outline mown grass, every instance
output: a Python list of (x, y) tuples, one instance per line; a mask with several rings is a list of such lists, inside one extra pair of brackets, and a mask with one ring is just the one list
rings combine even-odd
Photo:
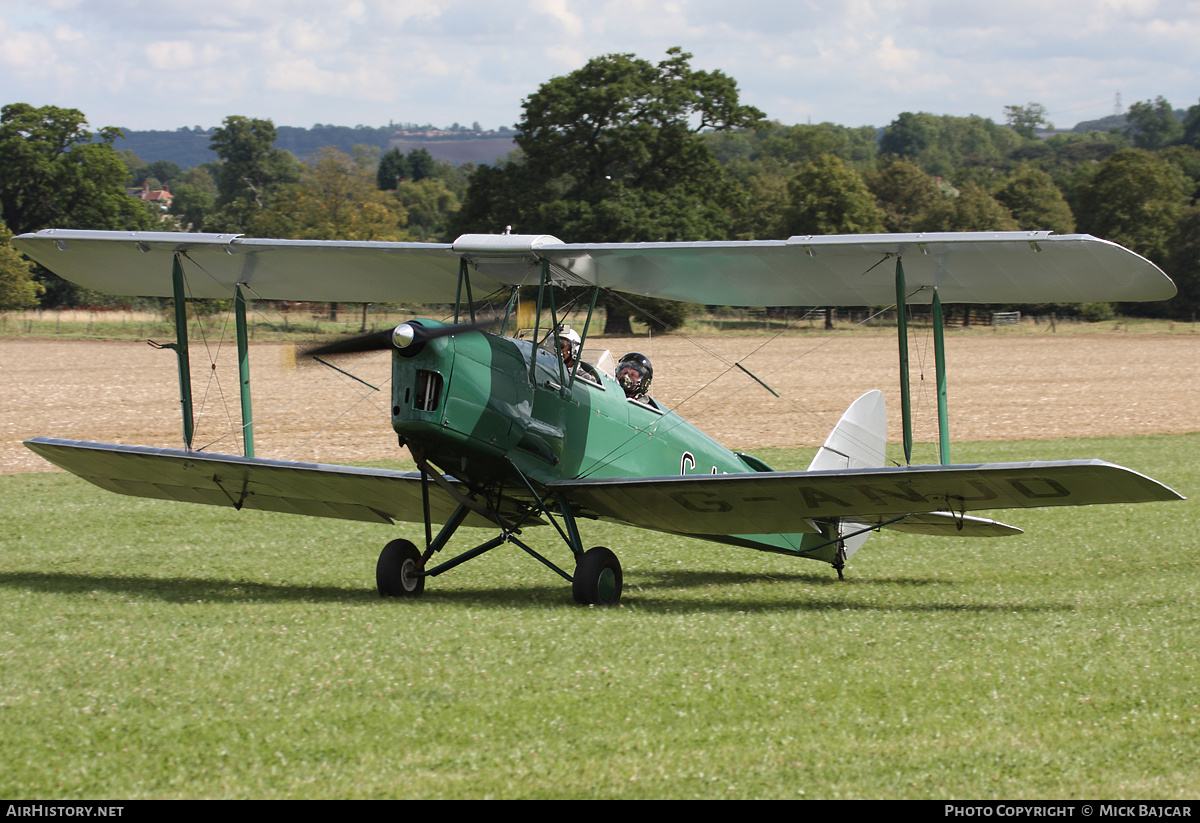
[[(626, 593), (621, 609), (577, 608), (564, 581), (509, 546), (431, 581), (421, 601), (382, 601), (374, 592), (373, 569), (379, 547), (398, 533), (419, 540), (420, 527), (393, 528), (122, 498), (61, 474), (0, 476), (0, 795), (12, 798), (143, 797), (558, 797), (1193, 798), (1200, 794), (1200, 696), (1197, 692), (1200, 571), (1195, 552), (1195, 502), (1010, 513), (1000, 516), (1028, 530), (1021, 538), (967, 541), (883, 533), (851, 560), (844, 583), (820, 564), (602, 525), (585, 525), (585, 541), (614, 547), (625, 566)], [(1099, 456), (1137, 468), (1191, 496), (1200, 488), (1199, 435), (955, 445), (959, 462)], [(805, 464), (807, 453), (777, 450), (760, 455), (781, 469)], [(533, 537), (538, 548), (566, 563), (558, 538), (542, 530)]]

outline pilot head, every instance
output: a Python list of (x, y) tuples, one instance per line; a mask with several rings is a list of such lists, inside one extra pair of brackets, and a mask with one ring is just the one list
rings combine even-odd
[(648, 394), (653, 376), (653, 371), (649, 358), (639, 353), (633, 352), (622, 357), (617, 366), (616, 372), (617, 380), (625, 392), (627, 397), (633, 399), (642, 399)]
[(579, 358), (581, 347), (581, 337), (569, 325), (559, 325), (556, 331), (556, 339), (558, 348), (565, 365), (569, 368), (573, 367)]

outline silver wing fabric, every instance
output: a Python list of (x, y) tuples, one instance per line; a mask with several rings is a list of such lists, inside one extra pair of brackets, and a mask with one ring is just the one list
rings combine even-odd
[[(282, 461), (161, 448), (129, 446), (38, 437), (25, 442), (26, 446), (52, 463), (106, 490), (133, 496), (186, 502), (390, 524), (396, 521), (423, 522), (423, 508), (420, 473)], [(434, 483), (429, 484), (431, 516), (440, 523), (450, 518), (458, 503)], [(464, 525), (490, 526), (487, 520), (472, 512)]]
[[(943, 513), (926, 524), (945, 527), (947, 514), (990, 510), (1179, 500), (1184, 498), (1168, 487), (1132, 470), (1100, 460), (1069, 461), (896, 467), (892, 468), (661, 477), (565, 480), (550, 484), (585, 513), (646, 528), (689, 534), (753, 534), (799, 532), (806, 521), (847, 518), (857, 522), (879, 525), (906, 514)], [(917, 517), (907, 530), (921, 531)]]
[(455, 299), (461, 260), (468, 264), (476, 297), (501, 288), (538, 282), (544, 260), (560, 285), (595, 285), (621, 292), (712, 305), (749, 306), (891, 305), (896, 302), (895, 261), (902, 261), (910, 303), (929, 303), (936, 288), (943, 303), (1020, 303), (1167, 300), (1177, 292), (1171, 280), (1151, 262), (1114, 243), (1086, 235), (1058, 235), (1048, 232), (953, 233), (798, 237), (774, 241), (608, 244), (567, 244), (547, 235), (464, 235), (451, 244), (276, 240), (227, 235), (157, 232), (105, 232), (52, 229), (13, 238), (14, 246), (62, 277), (102, 293), (170, 297), (173, 258), (179, 254), (191, 298), (229, 298), (237, 284), (257, 299), (364, 302), (450, 302)]

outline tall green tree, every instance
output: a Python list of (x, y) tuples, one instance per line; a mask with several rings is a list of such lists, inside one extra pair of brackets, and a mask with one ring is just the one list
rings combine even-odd
[(1183, 132), (1180, 139), (1183, 144), (1195, 148), (1200, 149), (1200, 104), (1189, 107), (1181, 124)]
[(1027, 141), (1012, 129), (1000, 126), (988, 119), (976, 116), (958, 117), (906, 112), (902, 114), (885, 129), (880, 141), (880, 154), (897, 156), (915, 162), (927, 173), (953, 179), (957, 183), (968, 178), (968, 170), (977, 178), (1003, 161), (1008, 154)]
[(1040, 104), (1031, 102), (1025, 106), (1005, 106), (1006, 123), (1021, 136), (1030, 139), (1036, 138), (1036, 133), (1039, 128), (1049, 130), (1054, 128), (1052, 123), (1047, 120), (1045, 107)]
[[(83, 114), (79, 110), (19, 103), (4, 106), (0, 113), (0, 219), (16, 234), (48, 228), (67, 228), (104, 230), (149, 229), (158, 226), (158, 219), (143, 202), (126, 194), (127, 167), (111, 144), (122, 132), (109, 126), (92, 133)], [(34, 276), (44, 290), (41, 302), (46, 306), (71, 305), (79, 301), (81, 290), (38, 266)]]
[(392, 148), (381, 157), (376, 174), (376, 183), (378, 188), (385, 191), (396, 190), (402, 181), (411, 177), (411, 171), (404, 153), (398, 148)]
[[(735, 81), (718, 71), (695, 71), (689, 66), (690, 55), (675, 47), (657, 64), (624, 53), (597, 57), (572, 74), (551, 79), (526, 99), (516, 139), (521, 154), (499, 167), (481, 166), (474, 174), (453, 232), (500, 231), (511, 225), (516, 232), (553, 234), (563, 239), (615, 242), (727, 238), (743, 201), (738, 187), (728, 178), (701, 134), (706, 131), (756, 127), (764, 121), (761, 111), (740, 103)], [(607, 310), (606, 332), (629, 331), (628, 312), (612, 305)]]
[[(762, 121), (761, 111), (739, 103), (736, 83), (720, 72), (693, 71), (688, 62), (691, 56), (674, 47), (658, 65), (627, 54), (599, 56), (571, 74), (548, 81), (526, 100), (516, 139), (521, 152), (519, 159), (498, 168), (480, 167), (467, 194), (462, 215), (466, 229), (490, 231), (513, 225), (515, 231), (550, 232), (562, 237), (616, 242), (665, 239), (711, 239), (725, 236), (730, 224), (728, 209), (737, 204), (737, 193), (701, 136), (701, 132), (756, 126)], [(656, 216), (665, 205), (667, 213)]]
[(460, 207), (458, 198), (440, 178), (427, 178), (419, 181), (407, 183), (399, 187), (395, 193), (395, 199), (407, 212), (407, 228), (414, 239), (433, 242), (438, 241), (449, 242), (454, 239), (448, 235), (448, 224)]
[(1178, 224), (1178, 230), (1167, 242), (1167, 259), (1164, 269), (1176, 284), (1178, 293), (1176, 297), (1162, 305), (1147, 307), (1161, 309), (1162, 313), (1175, 318), (1194, 321), (1200, 310), (1200, 207), (1192, 206), (1185, 210)]
[(126, 195), (125, 186), (128, 170), (111, 144), (121, 134), (119, 129), (106, 127), (93, 134), (79, 110), (49, 106), (38, 108), (22, 103), (3, 106), (0, 117), (0, 217), (16, 234), (52, 227), (98, 229), (142, 229), (154, 227), (154, 218), (141, 202)]
[(1189, 182), (1178, 167), (1164, 159), (1141, 149), (1125, 149), (1114, 154), (1104, 161), (1089, 182), (1080, 187), (1077, 220), (1080, 230), (1121, 244), (1161, 265), (1168, 259), (1167, 245), (1177, 231), (1185, 209)]
[(405, 215), (404, 208), (392, 193), (379, 191), (370, 171), (336, 147), (331, 146), (322, 149), (310, 159), (300, 182), (283, 188), (275, 196), (271, 205), (258, 213), (246, 228), (251, 235), (286, 238), (385, 241), (407, 240), (408, 234), (403, 227)]
[(1132, 104), (1127, 111), (1125, 131), (1132, 141), (1135, 147), (1150, 150), (1160, 149), (1180, 139), (1184, 133), (1184, 128), (1176, 116), (1171, 106), (1165, 98), (1159, 96), (1153, 101), (1142, 101)]
[(914, 227), (917, 231), (928, 232), (945, 231), (954, 232), (1007, 231), (1019, 229), (1017, 223), (1008, 209), (995, 199), (982, 187), (974, 183), (967, 183), (959, 189), (957, 196), (943, 198), (928, 209)]
[(412, 181), (417, 182), (435, 176), (437, 169), (437, 162), (426, 148), (420, 147), (409, 152), (406, 159)]
[(1009, 210), (1019, 229), (1026, 230), (1049, 230), (1062, 234), (1072, 233), (1075, 229), (1075, 219), (1068, 204), (1048, 173), (1027, 165), (1019, 168), (996, 192), (994, 196), (997, 201)]
[(884, 231), (884, 215), (860, 175), (834, 155), (821, 155), (806, 165), (788, 184), (789, 201), (783, 212), (779, 226), (779, 236), (875, 233)]
[(865, 181), (883, 214), (884, 230), (890, 232), (911, 232), (924, 213), (944, 196), (937, 182), (912, 162), (903, 160), (894, 160), (886, 163), (879, 171), (865, 175)]
[(206, 217), (205, 228), (211, 231), (243, 232), (262, 211), (272, 205), (272, 198), (281, 187), (299, 181), (304, 167), (290, 152), (272, 147), (278, 134), (272, 121), (239, 116), (226, 117), (221, 128), (215, 129), (209, 144), (222, 161), (216, 176), (218, 192), (213, 213)]

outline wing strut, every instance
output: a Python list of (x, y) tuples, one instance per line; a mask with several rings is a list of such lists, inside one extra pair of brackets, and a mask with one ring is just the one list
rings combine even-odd
[[(913, 438), (907, 328), (907, 297), (904, 271), (901, 257), (897, 255), (895, 273), (902, 418), (905, 465), (911, 465)], [(944, 347), (944, 316), (938, 288), (933, 286), (932, 307), (939, 438), (939, 460), (942, 465), (950, 465), (949, 430), (947, 398), (948, 394)]]
[(454, 321), (455, 325), (459, 324), (462, 290), (465, 283), (467, 295), (467, 303), (472, 324), (476, 322), (468, 265), (466, 257), (460, 259), (458, 283), (455, 300), (455, 308)]
[(944, 320), (941, 299), (935, 285), (932, 302), (934, 328), (933, 332), (934, 344), (939, 435), (939, 458), (942, 465), (950, 465), (949, 432), (947, 401), (947, 386), (944, 350)]
[[(186, 289), (181, 260), (184, 252), (176, 252), (173, 256), (172, 279), (176, 342), (163, 344), (147, 340), (154, 348), (175, 350), (177, 360), (184, 446), (186, 451), (191, 451), (194, 437), (194, 415), (192, 389), (190, 375), (190, 354), (187, 323)], [(242, 283), (237, 283), (234, 288), (234, 302), (243, 445), (245, 458), (254, 458), (254, 449), (246, 312), (246, 300), (242, 290)]]
[(246, 301), (239, 283), (235, 288), (235, 315), (237, 350), (239, 369), (240, 397), (243, 437), (244, 457), (254, 458), (254, 445), (251, 400), (246, 313)]
[(181, 260), (181, 252), (176, 252), (173, 256), (172, 281), (176, 335), (176, 344), (167, 346), (176, 352), (179, 377), (183, 430), (185, 450), (191, 451), (194, 432), (193, 403), (191, 388), (186, 306), (183, 274)]
[(910, 387), (909, 382), (909, 359), (907, 329), (907, 297), (904, 271), (901, 257), (897, 254), (895, 274), (899, 361), (904, 456), (906, 465), (911, 465), (911, 457), (913, 442)]

